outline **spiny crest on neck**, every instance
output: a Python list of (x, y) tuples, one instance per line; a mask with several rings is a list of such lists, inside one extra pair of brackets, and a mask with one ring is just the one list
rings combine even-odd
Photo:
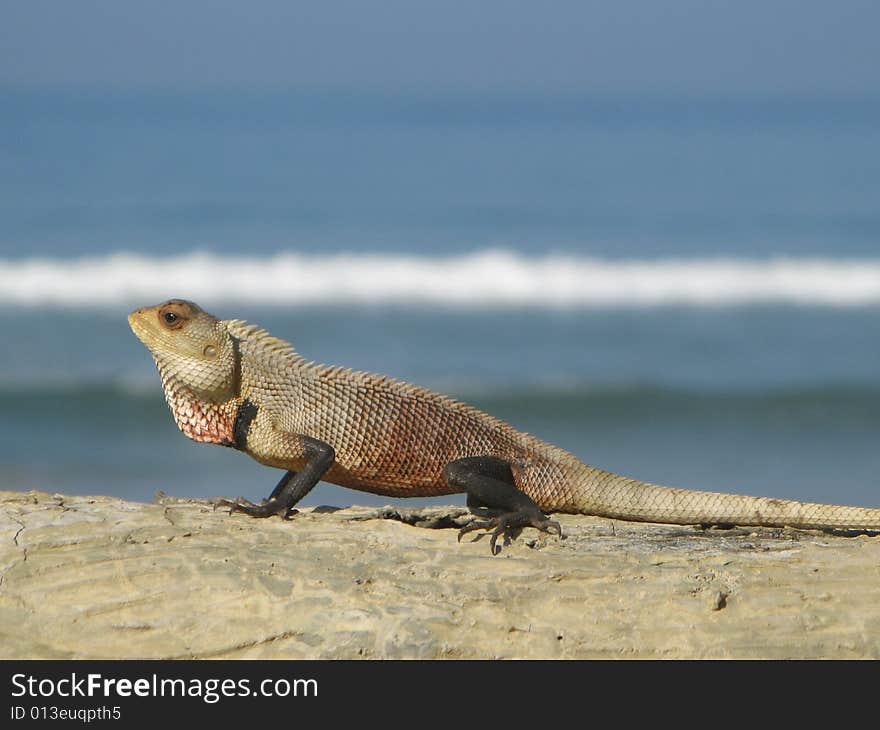
[(243, 320), (225, 320), (228, 331), (238, 340), (246, 343), (252, 348), (267, 357), (281, 359), (292, 365), (298, 365), (305, 363), (305, 358), (297, 352), (290, 343), (272, 335), (268, 331), (261, 327)]

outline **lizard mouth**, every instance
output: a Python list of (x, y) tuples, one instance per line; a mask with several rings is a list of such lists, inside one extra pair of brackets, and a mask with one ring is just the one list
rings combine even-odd
[(146, 345), (151, 331), (146, 319), (150, 308), (139, 308), (128, 315), (128, 322), (131, 329), (137, 338)]

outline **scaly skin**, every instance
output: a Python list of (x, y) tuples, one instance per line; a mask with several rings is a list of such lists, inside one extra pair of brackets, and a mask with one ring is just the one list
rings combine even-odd
[[(510, 465), (514, 484), (544, 512), (580, 513), (628, 520), (680, 524), (725, 524), (827, 529), (880, 530), (880, 509), (829, 505), (723, 493), (685, 490), (646, 483), (591, 467), (565, 451), (522, 432), (466, 404), (416, 386), (381, 376), (307, 362), (288, 344), (241, 320), (219, 320), (188, 301), (175, 300), (134, 311), (128, 318), (135, 335), (149, 348), (158, 366), (168, 404), (181, 431), (196, 441), (237, 447), (264, 465), (299, 472), (307, 467), (313, 455), (312, 440), (331, 446), (331, 462), (321, 479), (354, 489), (394, 497), (436, 496), (466, 491), (448, 481), (447, 465), (467, 457), (495, 456)], [(556, 523), (524, 522), (543, 529)], [(225, 501), (234, 508), (240, 503)]]

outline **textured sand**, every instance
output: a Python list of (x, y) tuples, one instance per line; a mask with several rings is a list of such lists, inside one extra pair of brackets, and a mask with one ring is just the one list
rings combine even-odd
[(457, 544), (455, 530), (424, 527), (463, 524), (469, 517), (459, 508), (400, 510), (355, 507), (339, 511), (305, 510), (289, 522), (230, 516), (196, 500), (143, 504), (108, 498), (0, 491), (0, 656), (6, 658), (649, 658), (667, 657), (880, 658), (880, 538), (782, 530), (717, 530), (621, 522), (597, 518), (560, 516), (566, 540), (526, 530), (497, 557), (490, 556), (486, 538)]

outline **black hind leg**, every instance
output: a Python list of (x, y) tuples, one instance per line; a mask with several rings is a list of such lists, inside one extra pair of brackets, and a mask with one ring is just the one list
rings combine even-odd
[(458, 541), (465, 533), (480, 529), (492, 530), (490, 549), (494, 555), (499, 551), (495, 543), (501, 535), (507, 544), (512, 532), (526, 526), (530, 526), (542, 531), (562, 535), (561, 528), (557, 522), (549, 520), (527, 494), (516, 487), (512, 471), (508, 462), (500, 458), (487, 456), (463, 458), (450, 463), (444, 468), (444, 476), (449, 483), (466, 491), (468, 507), (482, 506), (501, 513), (486, 520), (476, 519), (459, 531)]

